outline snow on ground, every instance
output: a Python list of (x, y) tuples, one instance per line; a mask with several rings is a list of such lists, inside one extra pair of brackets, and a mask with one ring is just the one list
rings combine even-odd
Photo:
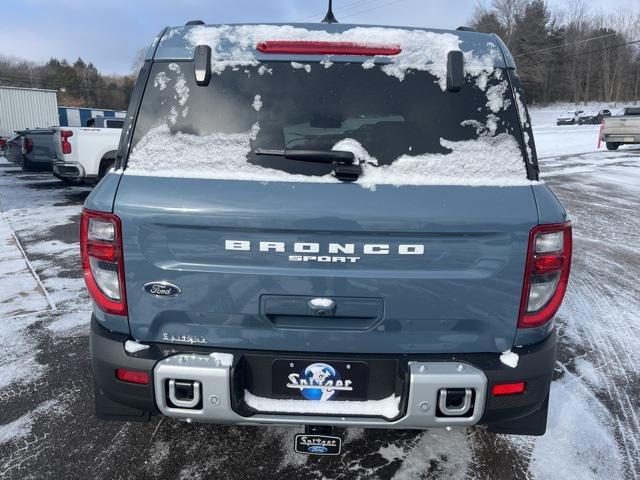
[[(596, 151), (597, 129), (591, 126), (555, 126), (550, 123), (561, 111), (549, 109), (538, 111), (533, 109), (534, 132), (540, 159), (541, 175), (570, 212), (574, 231), (574, 252), (571, 278), (567, 296), (558, 316), (560, 346), (558, 354), (560, 378), (552, 385), (548, 434), (543, 437), (530, 439), (527, 451), (531, 459), (529, 470), (537, 478), (638, 478), (640, 474), (640, 423), (637, 409), (640, 399), (640, 351), (637, 346), (640, 335), (640, 268), (637, 263), (640, 253), (640, 147), (627, 145), (616, 152)], [(515, 438), (514, 444), (524, 445)]]
[[(637, 261), (640, 256), (640, 147), (629, 146), (616, 151), (596, 150), (597, 126), (555, 127), (555, 118), (569, 106), (531, 110), (542, 177), (571, 213), (574, 229), (574, 260), (568, 294), (558, 316), (559, 345), (556, 378), (552, 386), (547, 434), (543, 437), (493, 436), (480, 427), (465, 430), (395, 431), (351, 429), (344, 431), (344, 455), (330, 459), (311, 458), (292, 453), (292, 437), (301, 429), (190, 425), (169, 419), (154, 419), (148, 424), (101, 423), (92, 418), (92, 392), (86, 340), (88, 308), (77, 257), (77, 218), (88, 187), (66, 188), (46, 174), (24, 174), (0, 162), (0, 345), (0, 478), (63, 478), (76, 476), (100, 478), (227, 478), (231, 471), (236, 478), (441, 478), (609, 479), (640, 478), (640, 417), (636, 411), (640, 400), (640, 268)], [(50, 372), (72, 372), (62, 381)]]

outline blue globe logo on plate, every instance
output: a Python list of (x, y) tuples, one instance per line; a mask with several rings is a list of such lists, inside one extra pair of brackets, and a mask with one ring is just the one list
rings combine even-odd
[[(308, 366), (301, 374), (301, 379), (306, 379), (308, 387), (301, 389), (302, 395), (309, 400), (328, 400), (336, 394), (336, 390), (332, 388), (341, 377), (332, 366), (324, 363), (315, 363)], [(320, 388), (313, 388), (317, 386)]]

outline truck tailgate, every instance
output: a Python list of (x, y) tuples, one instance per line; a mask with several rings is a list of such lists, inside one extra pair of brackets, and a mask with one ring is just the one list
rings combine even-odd
[(640, 135), (640, 116), (620, 116), (618, 117), (614, 117), (606, 118), (603, 131), (604, 135), (626, 135), (635, 136)]
[[(411, 187), (379, 186), (374, 192), (353, 184), (309, 184), (177, 179), (123, 175), (113, 209), (122, 221), (127, 299), (131, 332), (137, 340), (202, 344), (233, 348), (328, 352), (370, 352), (498, 352), (511, 348), (516, 331), (529, 229), (539, 221), (531, 187), (475, 187), (453, 186)], [(168, 282), (181, 289), (178, 295), (162, 297), (150, 294), (144, 287), (148, 282)], [(335, 310), (319, 314), (309, 307), (309, 300), (318, 297), (334, 300)], [(139, 203), (141, 197), (155, 201)]]

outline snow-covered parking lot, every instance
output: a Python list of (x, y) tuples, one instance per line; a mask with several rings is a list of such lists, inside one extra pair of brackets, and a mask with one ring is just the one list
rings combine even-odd
[(345, 454), (336, 458), (312, 458), (292, 453), (292, 437), (299, 429), (193, 425), (158, 417), (146, 424), (98, 422), (93, 415), (93, 390), (88, 350), (89, 299), (84, 290), (78, 255), (78, 215), (90, 187), (67, 187), (47, 173), (25, 173), (0, 158), (0, 479), (125, 478), (307, 479), (312, 478), (479, 478), (640, 479), (640, 148), (624, 147), (615, 153), (596, 149), (598, 126), (555, 126), (553, 111), (533, 111), (534, 129), (543, 177), (571, 213), (574, 226), (574, 266), (568, 294), (557, 320), (560, 342), (555, 381), (552, 385), (549, 428), (545, 437), (495, 437), (480, 427), (465, 430), (387, 431), (349, 429), (344, 432)]

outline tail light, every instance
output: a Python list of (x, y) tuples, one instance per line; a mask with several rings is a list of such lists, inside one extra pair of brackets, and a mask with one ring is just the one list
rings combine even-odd
[(6, 145), (6, 140), (2, 139), (0, 139), (0, 149), (4, 149)]
[(114, 315), (127, 315), (127, 309), (124, 278), (124, 269), (122, 253), (122, 236), (120, 219), (112, 214), (83, 210), (81, 218), (80, 246), (85, 283), (93, 300), (101, 310)]
[(306, 41), (276, 41), (264, 41), (257, 44), (256, 49), (261, 52), (272, 54), (293, 54), (326, 55), (330, 54), (341, 55), (369, 56), (384, 55), (382, 56), (397, 55), (402, 51), (400, 47), (396, 45), (366, 45), (349, 42)]
[(71, 144), (68, 139), (69, 137), (73, 136), (73, 131), (67, 130), (61, 130), (60, 133), (62, 153), (65, 154), (71, 154), (72, 152), (72, 148)]
[(559, 308), (565, 295), (570, 270), (572, 250), (572, 235), (571, 224), (568, 222), (563, 224), (541, 225), (533, 228), (530, 233), (524, 283), (518, 324), (519, 328), (539, 327), (551, 320)]
[(24, 140), (23, 138), (23, 146), (24, 154), (26, 154), (30, 153), (33, 149), (33, 140), (29, 138), (25, 138)]

